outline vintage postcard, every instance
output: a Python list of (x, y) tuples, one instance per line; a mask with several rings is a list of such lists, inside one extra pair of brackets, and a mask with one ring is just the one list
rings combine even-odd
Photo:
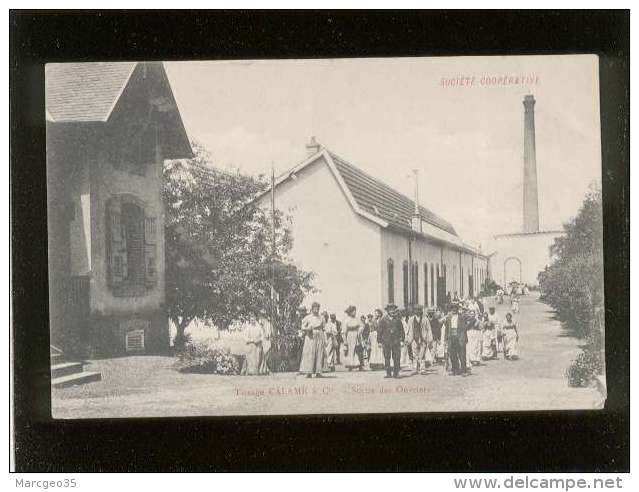
[(87, 63), (63, 63), (46, 65), (47, 176), (52, 416), (61, 419), (180, 416), (511, 411), (602, 408), (606, 400), (598, 57), (592, 55), (533, 56)]

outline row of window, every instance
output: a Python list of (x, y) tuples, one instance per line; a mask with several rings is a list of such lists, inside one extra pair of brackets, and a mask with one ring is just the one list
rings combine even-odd
[[(448, 292), (464, 293), (468, 287), (468, 295), (473, 296), (478, 294), (486, 279), (485, 269), (481, 268), (474, 268), (475, 276), (471, 275), (465, 280), (463, 266), (459, 270), (459, 277), (457, 276), (458, 270), (457, 265), (452, 265), (452, 278), (451, 285), (447, 286), (448, 277), (446, 265), (442, 265), (442, 269), (440, 273), (440, 263), (423, 263), (423, 305), (428, 306), (441, 305)], [(408, 261), (404, 261), (402, 265), (403, 295), (403, 302), (404, 306), (420, 304), (420, 270), (418, 262), (414, 261), (410, 267)], [(387, 263), (387, 297), (389, 303), (395, 303), (395, 267), (393, 259), (388, 258)]]
[[(408, 261), (404, 261), (402, 265), (403, 293), (403, 302), (404, 306), (420, 304), (420, 270), (418, 262), (413, 262), (410, 266), (411, 271), (409, 276), (409, 266)], [(423, 304), (427, 306), (434, 306), (436, 303), (436, 296), (442, 295), (437, 290), (439, 285), (444, 286), (443, 278), (438, 282), (440, 275), (440, 265), (431, 263), (423, 263)], [(388, 290), (387, 295), (389, 303), (395, 303), (395, 286), (394, 261), (388, 258), (387, 265), (387, 270)], [(443, 295), (445, 295), (445, 289), (443, 289)]]

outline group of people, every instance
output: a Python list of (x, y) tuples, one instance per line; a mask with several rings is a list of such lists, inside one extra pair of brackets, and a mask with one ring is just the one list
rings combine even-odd
[(499, 352), (503, 352), (505, 359), (516, 360), (519, 356), (518, 347), (519, 337), (518, 328), (511, 313), (507, 313), (503, 321), (498, 319), (493, 306), (486, 312), (479, 298), (459, 299), (456, 295), (450, 297), (445, 314), (441, 309), (425, 309), (420, 306), (401, 310), (394, 304), (387, 305), (384, 311), (376, 309), (374, 313), (358, 317), (356, 306), (349, 306), (345, 311), (345, 318), (340, 322), (334, 314), (320, 313), (320, 303), (312, 303), (311, 312), (303, 317), (299, 334), (303, 341), (299, 373), (309, 377), (322, 377), (322, 372), (335, 371), (336, 365), (342, 365), (350, 371), (385, 368), (386, 377), (398, 377), (402, 366), (410, 365), (416, 373), (426, 374), (429, 367), (438, 363), (445, 365), (447, 372), (453, 375), (465, 375), (470, 373), (472, 366), (477, 365), (483, 360), (497, 359)]
[(521, 295), (528, 295), (529, 290), (527, 285), (523, 284), (513, 283), (507, 293), (500, 287), (495, 294), (495, 302), (499, 304), (504, 304), (504, 296), (506, 295), (510, 296), (511, 308), (514, 313), (519, 313), (519, 303)]
[(258, 318), (254, 315), (250, 315), (243, 329), (246, 346), (245, 362), (242, 367), (242, 375), (265, 375), (269, 373), (268, 365), (268, 361), (271, 352), (273, 332), (271, 323), (264, 317)]

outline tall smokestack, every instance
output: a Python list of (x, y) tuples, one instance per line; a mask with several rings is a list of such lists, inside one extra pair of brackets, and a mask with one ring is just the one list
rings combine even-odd
[(523, 103), (525, 109), (524, 120), (524, 168), (523, 191), (523, 232), (528, 233), (534, 233), (539, 231), (538, 193), (537, 182), (536, 156), (535, 135), (534, 110), (535, 100), (533, 95), (525, 95)]

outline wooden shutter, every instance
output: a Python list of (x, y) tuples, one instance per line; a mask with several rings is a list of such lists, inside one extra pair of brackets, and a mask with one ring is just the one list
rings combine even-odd
[(157, 217), (145, 217), (145, 244), (156, 244), (157, 240)]
[(121, 214), (119, 210), (111, 209), (108, 213), (107, 223), (108, 227), (109, 255), (109, 277), (112, 285), (116, 285), (120, 284), (126, 279), (128, 274), (127, 267), (127, 259), (126, 234), (123, 230), (123, 226), (121, 218)]
[(144, 222), (144, 232), (145, 236), (144, 243), (144, 262), (145, 282), (148, 287), (152, 287), (157, 283), (158, 275), (157, 271), (158, 267), (157, 263), (157, 218), (152, 216), (146, 216)]
[(388, 303), (390, 304), (394, 303), (394, 263), (392, 259), (387, 259), (387, 265), (388, 297)]

